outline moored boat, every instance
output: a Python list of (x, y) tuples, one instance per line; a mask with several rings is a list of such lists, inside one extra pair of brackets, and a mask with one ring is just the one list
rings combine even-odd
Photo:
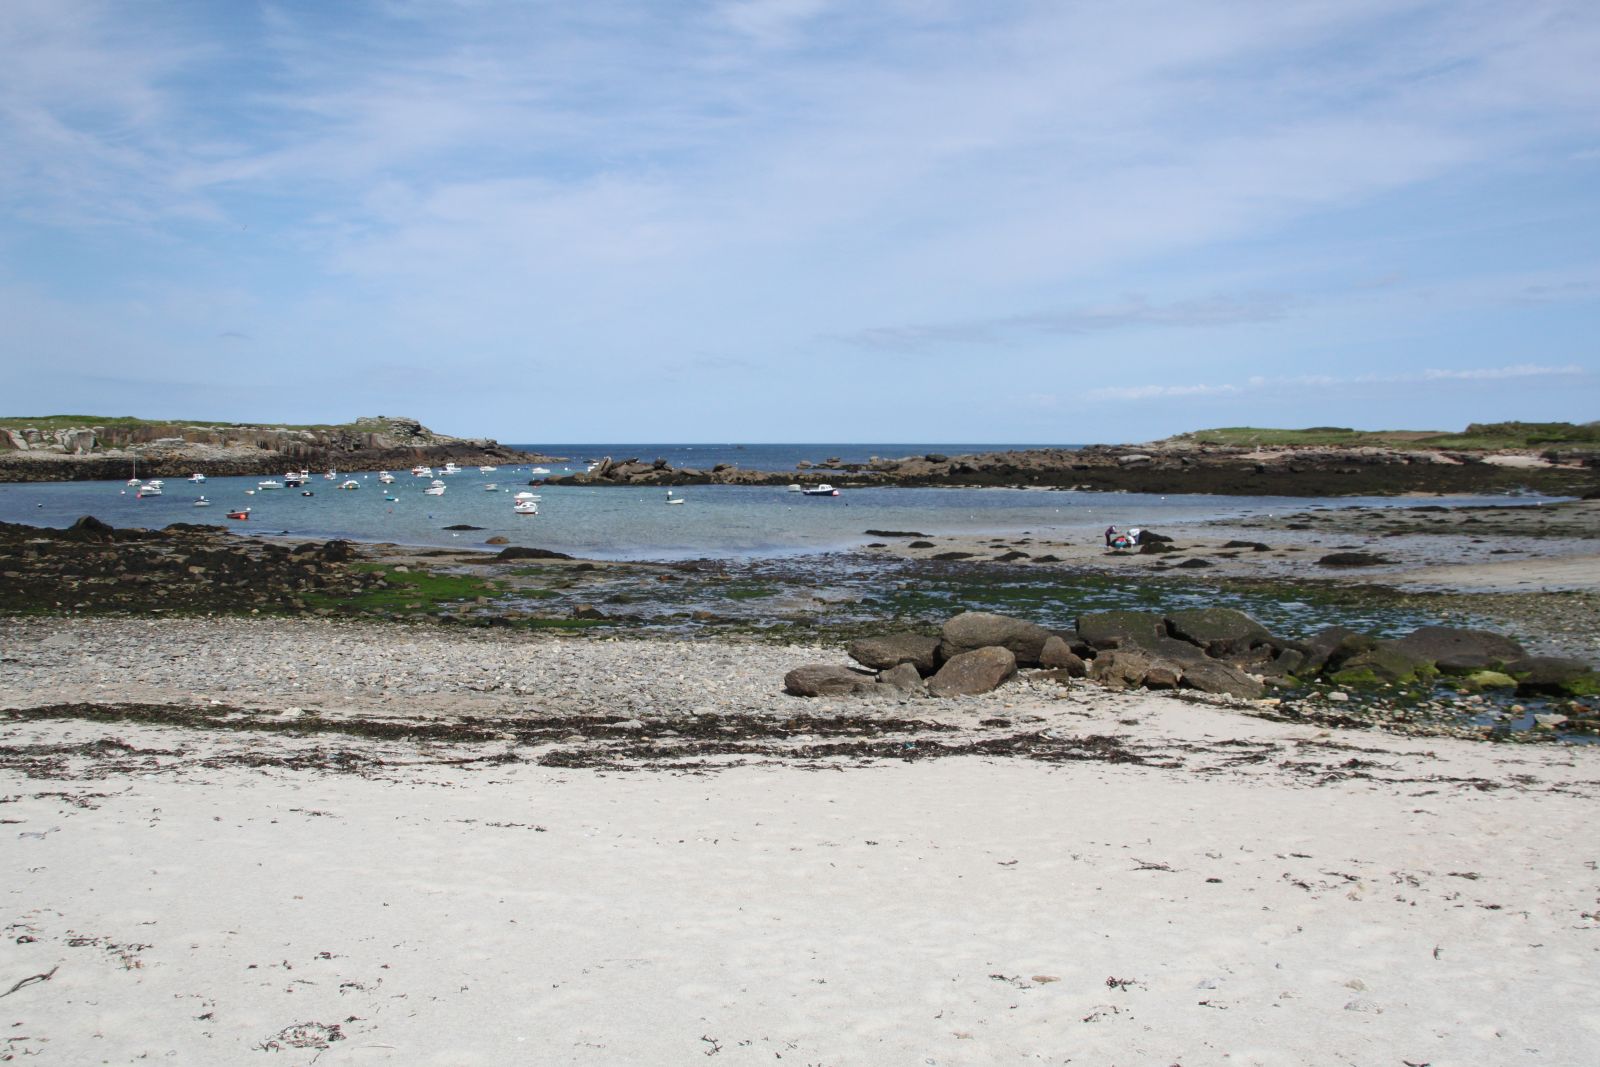
[(809, 496), (838, 496), (840, 491), (828, 484), (824, 483), (813, 487), (806, 488), (802, 490), (803, 494)]
[(273, 479), (269, 479), (258, 482), (257, 489), (265, 491), (268, 490), (277, 490), (283, 488), (283, 483)]
[(442, 485), (433, 485), (425, 489), (424, 493), (428, 495), (443, 496), (446, 490), (446, 486)]

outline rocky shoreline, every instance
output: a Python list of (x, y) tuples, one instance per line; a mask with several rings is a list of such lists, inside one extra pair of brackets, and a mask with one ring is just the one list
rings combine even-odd
[(134, 474), (147, 478), (177, 478), (197, 472), (213, 477), (270, 474), (299, 469), (366, 470), (455, 463), (465, 466), (535, 463), (548, 458), (506, 447), (491, 439), (459, 438), (433, 432), (413, 418), (378, 416), (360, 418), (344, 426), (298, 427), (141, 422), (76, 425), (52, 429), (0, 429), (0, 482), (123, 480)]
[(1167, 494), (1176, 493), (1313, 497), (1415, 493), (1462, 494), (1523, 490), (1555, 495), (1585, 495), (1600, 492), (1600, 452), (1526, 449), (1483, 450), (1312, 446), (1237, 446), (1204, 444), (1179, 438), (1139, 445), (1093, 445), (1078, 449), (1035, 449), (959, 455), (930, 454), (847, 463), (834, 458), (804, 463), (793, 473), (748, 470), (724, 463), (710, 469), (674, 468), (663, 459), (606, 458), (591, 471), (551, 481), (575, 485), (675, 486), (688, 484), (886, 486), (1026, 487)]

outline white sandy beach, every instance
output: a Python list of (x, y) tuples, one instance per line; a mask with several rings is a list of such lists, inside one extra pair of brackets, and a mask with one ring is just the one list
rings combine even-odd
[[(965, 756), (920, 761), (716, 756), (652, 770), (579, 769), (482, 760), (483, 746), (207, 731), (65, 718), (6, 723), (7, 751), (45, 756), (57, 777), (31, 777), (15, 762), (3, 774), (0, 975), (7, 1053), (41, 1063), (532, 1063), (1119, 1064), (1589, 1064), (1600, 1058), (1600, 849), (1591, 830), (1600, 790), (1600, 749), (1497, 745), (1286, 725), (1175, 698), (1015, 685), (981, 698), (867, 709), (969, 724), (997, 716), (1063, 737), (1113, 736), (1144, 765)], [(92, 654), (97, 624), (79, 624), (77, 654), (52, 659), (39, 640), (51, 623), (20, 627), (39, 664), (11, 659), (0, 706), (26, 709), (60, 698), (36, 682)], [(640, 644), (563, 643), (563, 661), (660, 673)], [(706, 646), (697, 655), (759, 655), (762, 668), (816, 651)], [(768, 677), (772, 713), (838, 714), (846, 708), (780, 696)], [(178, 669), (151, 638), (148, 669), (126, 669), (134, 688)], [(344, 752), (380, 760), (342, 771), (299, 761)]]

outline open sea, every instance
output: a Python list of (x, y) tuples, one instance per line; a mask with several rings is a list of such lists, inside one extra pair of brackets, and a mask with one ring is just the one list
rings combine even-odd
[[(212, 478), (202, 485), (167, 478), (163, 496), (141, 498), (123, 482), (0, 483), (0, 520), (63, 528), (87, 514), (119, 527), (160, 527), (177, 521), (226, 525), (247, 534), (469, 548), (497, 535), (516, 545), (548, 548), (594, 559), (649, 560), (779, 558), (851, 549), (876, 539), (867, 530), (913, 531), (930, 535), (979, 533), (1094, 538), (1109, 524), (1157, 529), (1326, 505), (1409, 506), (1415, 498), (1291, 498), (1103, 493), (992, 488), (844, 488), (838, 497), (807, 497), (780, 487), (684, 486), (673, 491), (687, 503), (670, 507), (663, 488), (528, 486), (543, 476), (521, 465), (481, 474), (475, 467), (447, 477), (444, 496), (423, 494), (430, 481), (396, 469), (392, 486), (380, 484), (376, 471), (342, 472), (331, 481), (316, 471), (305, 489), (258, 490), (266, 476)], [(800, 460), (892, 458), (936, 452), (955, 454), (1037, 446), (974, 444), (786, 444), (780, 445), (534, 444), (512, 446), (563, 458), (546, 464), (552, 477), (578, 472), (600, 457), (664, 459), (673, 466), (707, 469), (721, 462), (764, 471), (792, 471)], [(513, 513), (512, 495), (525, 489), (541, 495), (538, 516)], [(225, 513), (249, 507), (248, 521), (229, 521)], [(359, 482), (359, 490), (339, 490), (346, 478)], [(1437, 503), (1483, 502), (1480, 497)], [(204, 495), (210, 507), (193, 506)], [(454, 524), (478, 529), (448, 530)]]

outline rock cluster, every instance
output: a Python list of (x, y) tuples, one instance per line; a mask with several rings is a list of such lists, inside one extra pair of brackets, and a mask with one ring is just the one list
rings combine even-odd
[(1403, 637), (1384, 639), (1333, 626), (1300, 641), (1277, 637), (1244, 613), (1224, 607), (1160, 613), (1118, 610), (1081, 614), (1071, 630), (1052, 631), (1028, 621), (976, 611), (948, 619), (938, 636), (901, 633), (859, 640), (846, 650), (861, 668), (816, 663), (788, 672), (785, 690), (803, 696), (859, 694), (886, 685), (940, 697), (990, 692), (1027, 667), (1049, 672), (1059, 680), (1083, 676), (1108, 688), (1187, 689), (1248, 699), (1263, 698), (1269, 686), (1286, 688), (1319, 680), (1346, 688), (1427, 682), (1442, 674), (1455, 676), (1460, 689), (1506, 689), (1529, 695), (1586, 696), (1600, 694), (1600, 676), (1583, 660), (1529, 655), (1515, 640), (1485, 631), (1426, 626)]
[(233, 538), (222, 528), (178, 523), (161, 530), (116, 529), (90, 516), (63, 530), (0, 523), (0, 601), (11, 611), (69, 611), (81, 609), (99, 612), (306, 611), (306, 596), (348, 598), (385, 580), (348, 566), (354, 556), (351, 543), (337, 540), (293, 546)]

